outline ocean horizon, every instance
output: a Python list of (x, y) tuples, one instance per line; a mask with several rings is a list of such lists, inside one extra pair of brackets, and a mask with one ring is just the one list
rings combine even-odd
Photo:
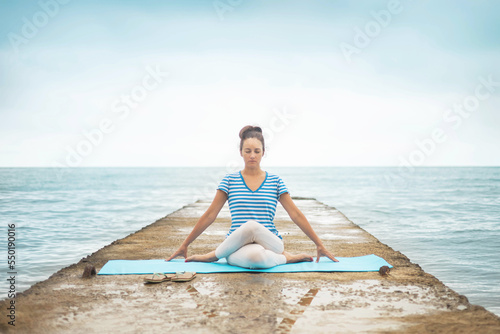
[[(456, 291), (466, 296), (471, 303), (483, 306), (500, 316), (500, 266), (497, 260), (500, 248), (500, 167), (493, 166), (475, 167), (417, 167), (413, 168), (391, 167), (261, 167), (282, 177), (292, 196), (314, 198), (341, 211), (352, 221), (392, 248), (403, 253), (412, 261)], [(0, 167), (0, 212), (4, 218), (2, 251), (6, 257), (13, 251), (8, 239), (14, 232), (15, 264), (11, 269), (5, 261), (4, 274), (16, 271), (16, 292), (24, 291), (37, 282), (47, 279), (50, 275), (113, 242), (150, 224), (176, 210), (199, 199), (211, 200), (222, 177), (231, 171), (223, 167), (90, 167), (68, 168), (34, 167)], [(8, 298), (8, 281), (2, 279), (0, 299)], [(311, 241), (311, 253), (315, 249)]]

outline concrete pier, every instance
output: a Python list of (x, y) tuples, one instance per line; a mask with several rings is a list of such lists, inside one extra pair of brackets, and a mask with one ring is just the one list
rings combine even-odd
[[(181, 331), (185, 333), (385, 333), (500, 333), (500, 318), (480, 306), (470, 304), (467, 298), (455, 292), (400, 253), (381, 243), (334, 208), (312, 199), (294, 198), (295, 202), (305, 215), (326, 246), (337, 256), (346, 257), (377, 254), (395, 267), (384, 277), (377, 272), (353, 273), (285, 273), (281, 274), (261, 273), (201, 274), (189, 283), (164, 283), (145, 286), (142, 275), (123, 275), (82, 277), (85, 266), (91, 262), (98, 270), (110, 259), (164, 259), (175, 251), (211, 203), (200, 201), (184, 207), (127, 237), (116, 241), (75, 264), (63, 269), (17, 296), (15, 328), (7, 324), (8, 318), (4, 316), (0, 326), (0, 333), (155, 333)], [(275, 222), (285, 241), (285, 249), (291, 252), (305, 252), (315, 256), (315, 246), (290, 219), (282, 207), (278, 206)], [(189, 248), (190, 254), (204, 253), (214, 249), (224, 238), (231, 222), (227, 203), (218, 218)], [(7, 315), (8, 299), (0, 302), (0, 307)]]

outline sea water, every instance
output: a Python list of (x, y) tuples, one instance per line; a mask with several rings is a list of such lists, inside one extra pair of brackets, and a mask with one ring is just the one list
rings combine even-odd
[[(263, 167), (266, 171), (279, 174), (284, 180), (292, 196), (313, 197), (340, 210), (351, 220), (394, 249), (403, 253), (412, 261), (456, 291), (467, 296), (472, 303), (481, 305), (500, 315), (500, 184), (500, 167), (423, 167), (419, 168), (351, 167)], [(220, 168), (0, 168), (0, 213), (2, 218), (0, 251), (4, 258), (0, 282), (0, 299), (8, 298), (10, 272), (16, 272), (15, 292), (23, 291), (37, 282), (45, 279), (58, 270), (75, 262), (117, 239), (122, 238), (182, 207), (199, 199), (212, 199), (219, 180), (230, 170)], [(14, 226), (15, 242), (9, 249), (8, 243), (9, 225)], [(8, 267), (8, 253), (14, 252), (15, 260), (13, 268)]]

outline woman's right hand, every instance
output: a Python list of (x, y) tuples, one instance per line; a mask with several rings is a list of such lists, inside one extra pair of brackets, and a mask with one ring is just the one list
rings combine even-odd
[(175, 252), (165, 261), (169, 261), (179, 256), (183, 256), (185, 259), (187, 258), (188, 248), (187, 246), (181, 245), (176, 252)]
[(166, 261), (169, 261), (177, 257), (182, 256), (187, 259), (188, 250), (188, 245), (190, 245), (207, 227), (211, 225), (224, 205), (227, 200), (227, 194), (219, 188), (216, 192), (215, 198), (210, 206), (207, 210), (200, 218), (191, 232), (181, 245)]

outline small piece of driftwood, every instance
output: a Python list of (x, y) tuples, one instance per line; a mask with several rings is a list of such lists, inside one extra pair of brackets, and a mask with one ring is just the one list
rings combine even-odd
[(380, 266), (379, 273), (380, 275), (385, 276), (389, 274), (390, 268), (387, 266), (382, 266), (381, 268)]
[(83, 278), (89, 278), (95, 275), (96, 275), (96, 270), (94, 266), (90, 264), (87, 264), (83, 272), (82, 277)]

